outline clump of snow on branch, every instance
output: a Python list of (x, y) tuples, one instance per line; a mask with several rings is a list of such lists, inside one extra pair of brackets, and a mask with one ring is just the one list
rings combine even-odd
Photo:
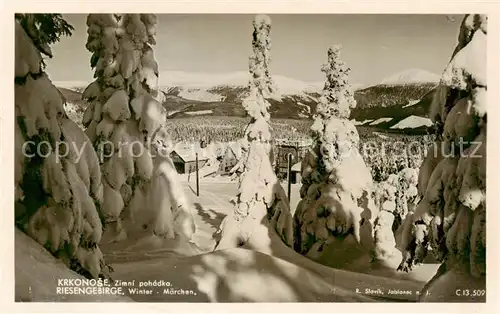
[(251, 120), (246, 129), (242, 143), (242, 162), (236, 168), (234, 173), (239, 173), (239, 186), (233, 214), (226, 217), (221, 226), (221, 239), (217, 247), (219, 249), (247, 244), (256, 249), (268, 251), (270, 242), (269, 229), (273, 229), (287, 245), (291, 246), (293, 242), (292, 223), (288, 199), (273, 170), (270, 158), (271, 150), (271, 131), (269, 123), (270, 116), (268, 110), (270, 105), (266, 98), (274, 92), (272, 80), (268, 69), (270, 61), (270, 39), (269, 35), (271, 27), (269, 16), (256, 16), (253, 23), (254, 29), (252, 46), (253, 52), (249, 64), (249, 70), (251, 78), (249, 83), (250, 91), (248, 96), (243, 102), (243, 106), (251, 118)]
[[(74, 122), (69, 119), (64, 109), (65, 100), (43, 71), (41, 53), (33, 43), (37, 38), (32, 38), (16, 20), (15, 25), (16, 49), (15, 62), (16, 66), (15, 79), (15, 109), (17, 121), (15, 129), (15, 146), (16, 222), (18, 226), (53, 254), (63, 260), (68, 267), (87, 277), (95, 278), (106, 273), (104, 260), (98, 245), (102, 234), (102, 226), (98, 211), (102, 198), (101, 174), (97, 156), (87, 136)], [(33, 29), (28, 17), (26, 27)]]
[[(404, 255), (399, 269), (408, 271), (423, 261), (430, 249), (443, 264), (441, 271), (428, 283), (427, 288), (431, 289), (436, 285), (449, 282), (451, 277), (445, 275), (457, 269), (465, 270), (470, 276), (471, 280), (484, 280), (486, 265), (485, 255), (486, 251), (485, 225), (486, 205), (486, 92), (487, 88), (485, 76), (486, 63), (486, 15), (466, 15), (462, 23), (457, 46), (449, 63), (446, 67), (441, 80), (441, 91), (435, 94), (431, 110), (437, 125), (441, 125), (439, 136), (441, 153), (429, 152), (419, 172), (419, 189), (422, 197), (403, 235)], [(447, 280), (441, 280), (442, 275)], [(461, 283), (451, 283), (457, 285)]]
[(87, 49), (92, 53), (91, 65), (95, 70), (94, 76), (96, 80), (85, 89), (82, 96), (90, 103), (82, 119), (87, 133), (98, 151), (103, 171), (104, 199), (102, 210), (105, 221), (105, 229), (110, 231), (110, 241), (120, 240), (135, 233), (145, 231), (157, 235), (172, 238), (178, 233), (190, 239), (194, 232), (193, 209), (187, 201), (175, 170), (166, 150), (162, 148), (164, 138), (161, 131), (165, 122), (166, 114), (160, 100), (161, 94), (158, 90), (158, 65), (155, 60), (152, 46), (155, 45), (156, 25), (157, 21), (155, 14), (90, 14), (87, 19), (88, 32)]
[[(354, 125), (349, 119), (350, 111), (356, 104), (348, 79), (349, 70), (339, 58), (340, 46), (334, 46), (328, 49), (328, 62), (322, 67), (326, 80), (311, 130), (312, 129), (316, 144), (302, 163), (302, 186), (300, 192), (301, 198), (294, 215), (294, 246), (295, 250), (314, 259), (319, 258), (326, 247), (337, 239), (342, 239), (351, 234), (369, 252), (374, 251), (374, 239), (375, 231), (373, 227), (379, 211), (373, 199), (374, 189), (371, 175), (359, 152), (359, 135)], [(392, 234), (391, 226), (384, 224), (379, 227), (378, 232), (386, 240), (388, 232)], [(390, 248), (395, 251), (394, 236), (388, 240)], [(375, 258), (385, 258), (381, 254)], [(389, 219), (384, 216), (380, 221)]]

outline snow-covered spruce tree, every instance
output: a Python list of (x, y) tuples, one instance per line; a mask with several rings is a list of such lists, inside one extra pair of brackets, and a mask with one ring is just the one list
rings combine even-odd
[(418, 170), (408, 167), (403, 169), (396, 174), (392, 174), (384, 181), (377, 184), (376, 191), (376, 198), (380, 208), (394, 213), (396, 222), (394, 226), (397, 229), (401, 224), (403, 220), (407, 217), (408, 213), (413, 211), (418, 199), (418, 192), (417, 188), (418, 178)]
[[(379, 221), (380, 223), (385, 222), (391, 231), (395, 233), (397, 241), (392, 234), (390, 241), (386, 241), (385, 246), (389, 247), (392, 253), (394, 245), (388, 245), (394, 241), (398, 244), (399, 237), (404, 223), (411, 215), (415, 208), (419, 198), (417, 187), (418, 177), (418, 170), (411, 168), (404, 168), (396, 174), (391, 174), (386, 180), (376, 184), (375, 197), (375, 202), (381, 211), (389, 213), (393, 215), (383, 214), (386, 218)], [(381, 243), (379, 236), (380, 224), (377, 224), (375, 232), (375, 241)], [(380, 244), (379, 248), (376, 244), (376, 250), (384, 250), (387, 249)], [(375, 251), (375, 256), (379, 254)], [(396, 257), (400, 258), (399, 253)]]
[(313, 259), (319, 259), (323, 251), (331, 244), (336, 245), (336, 240), (341, 240), (351, 234), (366, 252), (374, 251), (374, 226), (378, 212), (373, 200), (373, 184), (371, 175), (359, 152), (359, 136), (355, 127), (349, 119), (350, 111), (356, 104), (348, 79), (349, 70), (339, 58), (340, 46), (333, 46), (328, 49), (328, 62), (321, 68), (327, 77), (311, 130), (316, 144), (302, 163), (302, 177), (301, 198), (294, 215), (294, 250)]
[(42, 54), (53, 57), (49, 45), (59, 40), (60, 35), (70, 35), (72, 27), (64, 21), (59, 14), (20, 14), (15, 17), (15, 111), (16, 115), (15, 134), (15, 195), (16, 225), (61, 260), (70, 268), (89, 278), (95, 278), (106, 272), (103, 257), (98, 245), (102, 234), (102, 226), (97, 209), (102, 201), (101, 174), (97, 156), (87, 136), (66, 114), (63, 107), (65, 101), (56, 87), (52, 84), (44, 70)]
[(166, 116), (163, 106), (157, 99), (162, 95), (158, 91), (158, 66), (151, 46), (155, 44), (155, 32), (156, 16), (152, 14), (90, 14), (87, 19), (88, 32), (87, 49), (92, 52), (91, 65), (95, 70), (94, 76), (96, 80), (87, 87), (83, 94), (89, 105), (83, 117), (83, 124), (87, 127), (86, 132), (97, 150), (103, 174), (104, 198), (101, 210), (105, 224), (106, 241), (116, 241), (144, 232), (174, 238), (176, 232), (190, 239), (194, 231), (194, 223), (191, 206), (184, 193), (174, 166), (168, 155), (160, 143)]
[(269, 16), (259, 15), (254, 18), (253, 47), (253, 52), (249, 62), (249, 71), (251, 75), (249, 96), (243, 101), (243, 105), (251, 119), (245, 131), (245, 144), (242, 145), (245, 150), (242, 158), (244, 159), (235, 205), (234, 213), (225, 218), (220, 228), (221, 238), (216, 249), (235, 247), (246, 244), (257, 250), (269, 250), (272, 232), (276, 232), (289, 247), (293, 242), (292, 217), (290, 213), (288, 199), (273, 170), (270, 159), (271, 143), (270, 115), (268, 111), (270, 104), (265, 97), (274, 92), (272, 82), (268, 68), (270, 61), (270, 36), (271, 22)]
[[(407, 271), (422, 262), (430, 249), (442, 264), (436, 274), (425, 287), (431, 293), (424, 300), (437, 301), (440, 297), (450, 302), (454, 299), (462, 301), (467, 297), (455, 295), (456, 289), (484, 289), (486, 272), (486, 131), (486, 90), (486, 53), (487, 19), (484, 15), (465, 15), (460, 29), (457, 46), (448, 65), (445, 69), (431, 107), (431, 116), (440, 130), (436, 144), (429, 151), (419, 174), (419, 183), (427, 184), (419, 187), (424, 194), (403, 234), (403, 245), (404, 251), (400, 269)], [(484, 299), (484, 295), (474, 296), (470, 295), (474, 299)]]

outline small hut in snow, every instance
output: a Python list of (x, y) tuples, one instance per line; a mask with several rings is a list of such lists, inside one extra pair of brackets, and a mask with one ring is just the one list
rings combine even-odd
[[(182, 174), (194, 172), (196, 171), (196, 151), (192, 149), (174, 149), (170, 154), (170, 156), (178, 173)], [(200, 170), (208, 162), (208, 158), (202, 154), (198, 154), (198, 166)]]
[(292, 184), (296, 184), (301, 182), (301, 162), (297, 162), (299, 163), (296, 163), (291, 167), (290, 180)]

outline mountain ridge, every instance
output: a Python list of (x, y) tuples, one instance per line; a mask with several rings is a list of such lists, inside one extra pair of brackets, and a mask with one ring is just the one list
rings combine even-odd
[[(247, 73), (242, 71), (238, 72), (213, 74), (196, 74), (179, 71), (167, 72), (163, 72), (164, 79), (160, 81), (160, 89), (166, 97), (163, 104), (167, 111), (169, 118), (177, 118), (190, 117), (194, 115), (211, 116), (230, 116), (245, 117), (246, 113), (240, 104), (248, 92), (248, 88), (245, 82), (249, 77)], [(388, 128), (411, 115), (427, 118), (430, 104), (437, 82), (409, 82), (402, 84), (379, 84), (354, 90), (354, 96), (358, 104), (352, 111), (350, 118), (359, 121), (372, 121), (382, 118), (392, 117), (392, 121), (382, 123), (375, 127)], [(299, 119), (312, 119), (321, 93), (323, 83), (307, 83), (277, 75), (272, 77), (280, 92), (267, 99), (271, 105), (269, 112), (273, 118)], [(68, 100), (82, 106), (81, 102), (76, 99), (78, 94), (85, 87), (79, 86), (72, 87), (67, 82), (60, 89)], [(168, 76), (164, 73), (171, 73), (176, 74)]]
[(405, 70), (394, 73), (388, 76), (381, 80), (381, 82), (377, 85), (403, 85), (407, 84), (430, 83), (438, 83), (440, 79), (439, 75), (426, 70), (421, 69), (417, 68), (411, 68)]

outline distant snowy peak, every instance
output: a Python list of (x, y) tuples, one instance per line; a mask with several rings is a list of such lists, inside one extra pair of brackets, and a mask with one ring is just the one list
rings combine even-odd
[[(226, 73), (202, 73), (178, 71), (165, 71), (160, 74), (160, 85), (163, 87), (181, 87), (184, 89), (190, 89), (207, 90), (219, 86), (225, 86), (244, 87), (248, 85), (250, 79), (250, 75), (247, 71), (242, 71)], [(321, 90), (323, 86), (324, 82), (305, 82), (295, 79), (279, 75), (272, 75), (272, 78), (279, 90), (279, 94), (293, 94), (305, 92), (316, 92)]]
[(58, 87), (63, 88), (65, 88), (73, 90), (84, 88), (88, 86), (91, 82), (83, 81), (54, 81), (51, 83)]
[(412, 68), (412, 69), (405, 70), (391, 75), (383, 79), (380, 84), (387, 85), (397, 85), (429, 83), (438, 83), (440, 79), (440, 76), (434, 73), (421, 69)]
[(186, 89), (207, 89), (217, 85), (238, 86), (244, 85), (248, 83), (250, 77), (248, 73), (243, 71), (230, 73), (213, 73), (195, 72), (173, 71), (162, 71), (159, 76), (160, 82), (160, 86), (165, 87), (172, 87), (177, 86)]

